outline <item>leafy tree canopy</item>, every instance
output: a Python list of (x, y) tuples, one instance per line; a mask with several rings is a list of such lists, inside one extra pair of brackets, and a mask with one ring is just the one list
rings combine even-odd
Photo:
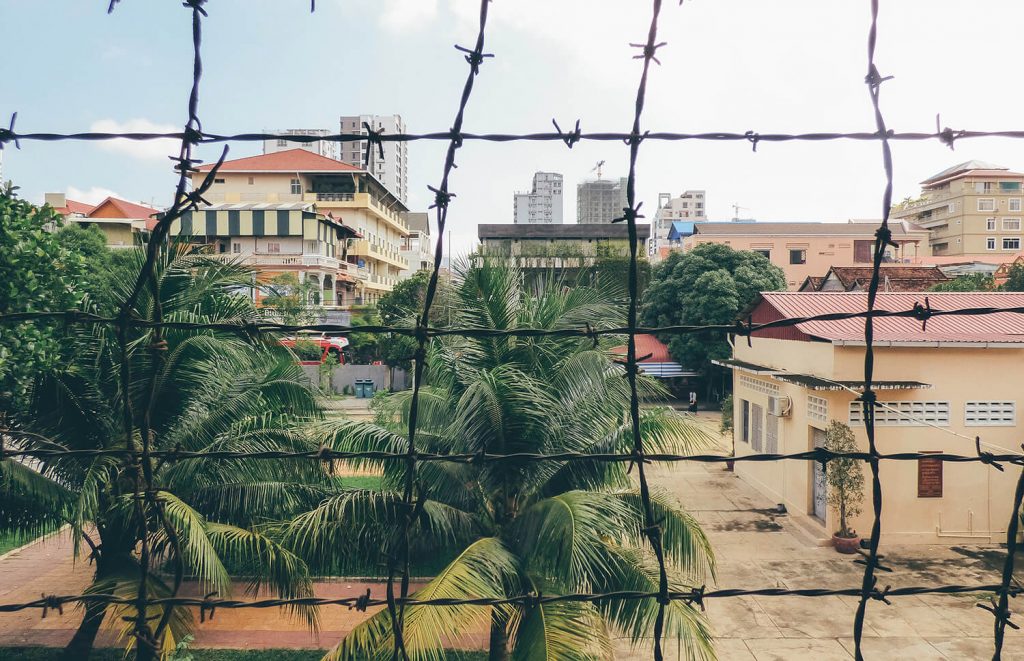
[[(641, 310), (642, 323), (647, 326), (694, 325), (731, 323), (754, 299), (758, 292), (784, 290), (786, 284), (784, 272), (759, 253), (748, 251), (736, 251), (724, 244), (700, 244), (688, 252), (673, 252), (654, 268), (650, 284), (645, 293)], [(660, 339), (666, 342), (672, 355), (684, 366), (707, 371), (709, 360), (729, 357), (729, 345), (721, 334), (699, 333), (679, 336), (665, 336)]]
[[(86, 262), (81, 255), (63, 245), (51, 229), (63, 224), (63, 219), (50, 207), (37, 207), (13, 196), (13, 190), (5, 189), (0, 195), (0, 278), (0, 310), (7, 313), (69, 310), (77, 307), (82, 300), (84, 292), (79, 284), (86, 272)], [(28, 386), (36, 375), (57, 368), (62, 362), (60, 327), (56, 322), (35, 321), (26, 323), (0, 325), (0, 411), (15, 411), (23, 405)]]
[(980, 273), (975, 273), (961, 276), (933, 286), (929, 291), (942, 292), (965, 292), (992, 291), (997, 290), (991, 275)]
[(1007, 279), (1001, 288), (1002, 290), (1016, 292), (1024, 291), (1024, 264), (1016, 263), (1010, 268)]

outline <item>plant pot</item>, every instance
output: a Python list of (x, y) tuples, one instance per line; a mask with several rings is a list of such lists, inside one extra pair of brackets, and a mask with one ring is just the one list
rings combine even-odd
[(832, 538), (833, 544), (837, 552), (845, 554), (852, 554), (857, 552), (860, 546), (860, 537), (856, 535), (852, 537), (844, 537), (834, 534)]
[(726, 470), (730, 472), (734, 471), (735, 460), (731, 459), (730, 459), (725, 462)]

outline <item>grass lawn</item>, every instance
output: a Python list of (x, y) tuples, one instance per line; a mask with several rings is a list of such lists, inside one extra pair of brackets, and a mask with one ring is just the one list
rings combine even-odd
[[(29, 543), (39, 536), (34, 534), (26, 535), (15, 533), (0, 533), (0, 556), (8, 552)], [(1, 655), (0, 659), (4, 659)]]
[[(254, 651), (250, 650), (190, 649), (185, 655), (191, 655), (193, 661), (317, 661), (323, 657), (324, 650), (295, 650), (275, 649)], [(60, 658), (60, 648), (33, 647), (0, 648), (0, 661), (50, 661)], [(122, 649), (98, 649), (89, 657), (95, 661), (122, 661), (125, 657)], [(486, 652), (449, 652), (445, 657), (451, 661), (484, 661), (487, 657)]]

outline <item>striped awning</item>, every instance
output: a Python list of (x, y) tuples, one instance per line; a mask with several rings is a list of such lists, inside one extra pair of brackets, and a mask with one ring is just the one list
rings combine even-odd
[(221, 204), (203, 207), (185, 213), (171, 224), (170, 236), (238, 237), (243, 236), (298, 237), (330, 243), (348, 235), (348, 229), (334, 220), (316, 212), (314, 204), (309, 203), (266, 203), (262, 204)]

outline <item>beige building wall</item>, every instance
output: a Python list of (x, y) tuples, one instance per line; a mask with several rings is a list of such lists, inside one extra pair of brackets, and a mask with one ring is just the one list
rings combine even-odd
[[(822, 276), (833, 266), (870, 265), (874, 241), (872, 234), (860, 236), (818, 234), (775, 236), (702, 235), (698, 233), (684, 239), (683, 245), (686, 252), (701, 243), (721, 243), (737, 250), (759, 251), (765, 253), (769, 260), (784, 271), (788, 290), (796, 290), (808, 276)], [(889, 249), (893, 260), (914, 260), (928, 254), (926, 234), (922, 234), (920, 243), (905, 243), (899, 250)], [(795, 263), (790, 251), (801, 251), (803, 263)], [(866, 260), (864, 256), (864, 243), (868, 244)], [(862, 243), (859, 252), (855, 253), (858, 243)]]
[[(948, 419), (936, 428), (922, 425), (876, 426), (876, 444), (881, 453), (912, 452), (939, 452), (974, 455), (973, 437), (980, 436), (993, 452), (1013, 452), (1020, 442), (1017, 426), (969, 425), (965, 413), (967, 402), (1012, 402), (1018, 406), (1022, 389), (1017, 371), (1006, 366), (1020, 364), (1024, 348), (942, 347), (881, 347), (875, 349), (876, 380), (913, 380), (933, 385), (930, 389), (878, 390), (878, 402), (948, 402)], [(882, 461), (880, 473), (883, 487), (882, 544), (954, 544), (1004, 541), (1012, 507), (1012, 496), (1020, 468), (1005, 466), (1005, 473), (979, 463), (942, 462), (942, 498), (918, 498), (918, 461)], [(737, 457), (755, 453), (750, 443), (742, 442), (742, 400), (758, 404), (765, 412), (769, 395), (789, 396), (792, 405), (789, 415), (778, 419), (778, 453), (794, 453), (814, 449), (814, 429), (823, 430), (832, 418), (850, 424), (850, 406), (857, 396), (847, 391), (817, 391), (762, 375), (734, 370), (734, 413)], [(734, 354), (738, 360), (792, 372), (839, 380), (861, 380), (865, 347), (753, 337), (751, 347), (738, 341)], [(736, 473), (794, 513), (813, 516), (813, 475), (815, 462), (785, 461), (757, 463), (736, 462)], [(852, 526), (864, 537), (871, 533), (870, 470), (865, 463), (865, 500), (863, 513), (853, 519)], [(822, 540), (839, 528), (836, 514), (828, 508), (821, 530)], [(863, 425), (851, 424), (861, 449), (867, 450), (867, 440)], [(768, 424), (766, 412), (762, 427)]]
[[(1004, 176), (968, 174), (962, 178), (951, 181), (934, 190), (924, 190), (919, 201), (905, 208), (893, 208), (891, 216), (896, 219), (906, 219), (929, 229), (930, 235), (929, 241), (934, 255), (969, 255), (979, 258), (1005, 257), (1021, 251), (1024, 238), (1022, 229), (1024, 190), (1024, 176), (1008, 174)], [(1018, 190), (1001, 190), (1000, 182), (1018, 185)]]

